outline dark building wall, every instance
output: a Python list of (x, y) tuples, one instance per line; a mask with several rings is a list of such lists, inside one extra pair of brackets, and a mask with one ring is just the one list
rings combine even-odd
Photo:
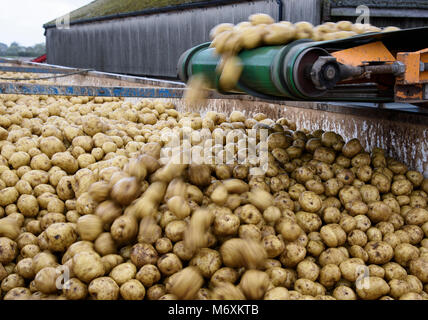
[(323, 0), (321, 7), (322, 14), (321, 17), (322, 22), (327, 21), (337, 21), (344, 20), (355, 21), (360, 14), (356, 12), (356, 8), (361, 5), (368, 7), (369, 11), (369, 20), (370, 24), (380, 27), (395, 26), (402, 28), (410, 28), (428, 26), (428, 1), (424, 0)]

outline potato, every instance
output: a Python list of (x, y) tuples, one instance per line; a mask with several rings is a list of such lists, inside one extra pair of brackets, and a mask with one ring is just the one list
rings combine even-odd
[(176, 242), (183, 240), (187, 227), (187, 223), (184, 221), (180, 220), (177, 220), (169, 222), (165, 228), (165, 234), (171, 241)]
[(372, 300), (380, 298), (382, 296), (386, 295), (390, 292), (390, 288), (386, 282), (386, 281), (378, 277), (369, 277), (363, 281), (368, 281), (368, 285), (366, 287), (365, 285), (357, 286), (356, 291), (359, 297), (364, 300)]
[(418, 249), (412, 245), (408, 243), (402, 243), (398, 245), (397, 245), (394, 250), (394, 255), (395, 261), (404, 267), (407, 267), (409, 262), (414, 259), (418, 257), (419, 255)]
[(21, 180), (17, 182), (15, 186), (16, 190), (22, 195), (27, 194), (25, 195), (30, 195), (34, 192), (33, 191), (31, 186), (27, 181)]
[(222, 282), (212, 290), (212, 299), (215, 300), (245, 300), (245, 297), (241, 289), (228, 282)]
[(388, 221), (392, 215), (392, 211), (390, 207), (383, 202), (379, 201), (373, 201), (375, 202), (371, 202), (368, 206), (368, 212), (367, 214), (371, 221), (375, 223), (383, 221)]
[(356, 229), (357, 230), (353, 230), (348, 234), (347, 239), (348, 244), (352, 246), (355, 245), (357, 245), (361, 247), (367, 244), (367, 236), (363, 231)]
[(421, 295), (413, 292), (409, 292), (404, 294), (400, 297), (400, 300), (423, 300), (423, 299)]
[(397, 299), (404, 295), (404, 294), (408, 293), (410, 289), (409, 285), (406, 281), (397, 279), (392, 279), (394, 280), (389, 281), (388, 285), (389, 285), (391, 289), (390, 294), (393, 298)]
[[(220, 268), (222, 263), (220, 255), (218, 251), (207, 248), (201, 248), (194, 256), (189, 263), (190, 266), (194, 266), (198, 268), (198, 273), (200, 273), (203, 277), (207, 278), (211, 278), (212, 275)], [(175, 294), (179, 297), (180, 295)]]
[(132, 279), (126, 282), (120, 286), (120, 293), (121, 297), (125, 300), (143, 300), (145, 295), (145, 288), (138, 280)]
[(234, 213), (238, 216), (242, 223), (252, 224), (256, 225), (257, 224), (262, 220), (262, 216), (260, 212), (255, 206), (251, 204), (248, 204), (243, 206), (236, 209)]
[(326, 266), (324, 265), (330, 264), (341, 265), (339, 264), (347, 259), (347, 258), (345, 254), (338, 248), (329, 248), (321, 253), (319, 257), (319, 262), (321, 266)]
[(37, 244), (38, 241), (36, 236), (29, 232), (25, 232), (20, 234), (16, 241), (18, 245), (18, 248), (21, 249), (27, 245), (33, 244)]
[(279, 23), (277, 23), (266, 26), (265, 31), (266, 29), (266, 33), (263, 37), (263, 42), (268, 45), (274, 45), (285, 44), (294, 39), (296, 32), (295, 28), (291, 25), (287, 25)]
[(416, 276), (412, 275), (408, 275), (405, 279), (409, 285), (409, 291), (412, 292), (418, 293), (422, 292), (423, 288), (423, 284), (422, 283)]
[(382, 264), (386, 263), (391, 260), (394, 255), (394, 251), (391, 246), (387, 243), (382, 241), (369, 241), (365, 247), (365, 249), (369, 256), (369, 262), (372, 263), (378, 264)]
[(116, 243), (114, 241), (110, 233), (109, 232), (105, 232), (101, 234), (100, 234), (96, 240), (95, 239), (94, 247), (96, 252), (103, 256), (116, 253), (117, 251)]
[(57, 258), (52, 254), (48, 252), (40, 252), (33, 257), (33, 270), (36, 275), (40, 270), (41, 270), (46, 267), (56, 267), (57, 265)]
[(188, 171), (189, 177), (189, 181), (193, 184), (199, 187), (203, 187), (208, 186), (211, 182), (211, 170), (209, 166), (205, 165), (190, 165)]
[(339, 192), (339, 197), (342, 204), (345, 205), (350, 202), (359, 201), (363, 200), (362, 199), (360, 191), (356, 188), (352, 186), (344, 186)]
[(157, 240), (161, 238), (162, 234), (162, 229), (156, 222), (153, 218), (149, 217), (146, 217), (141, 220), (139, 230), (138, 237), (138, 241), (141, 242), (150, 244), (154, 244)]
[(92, 298), (96, 300), (118, 300), (120, 290), (119, 287), (112, 278), (108, 277), (100, 277), (95, 279), (90, 283), (88, 287), (88, 291)]
[(63, 152), (67, 151), (62, 141), (58, 139), (59, 138), (52, 136), (48, 136), (50, 137), (43, 138), (40, 140), (40, 144), (39, 146), (40, 150), (50, 158), (56, 153)]
[(255, 241), (247, 239), (248, 240), (239, 239), (236, 238), (225, 241), (220, 248), (220, 252), (224, 265), (228, 267), (238, 267), (245, 266), (249, 268), (253, 268), (261, 265), (266, 257), (266, 253), (264, 247), (259, 243)]
[[(189, 294), (195, 299), (244, 299), (252, 295), (266, 299), (425, 299), (424, 284), (425, 259), (428, 253), (426, 208), (428, 197), (428, 185), (422, 174), (408, 169), (406, 165), (387, 156), (385, 150), (376, 147), (368, 154), (356, 138), (346, 142), (340, 135), (332, 131), (296, 129), (296, 123), (284, 118), (275, 121), (260, 113), (252, 116), (236, 111), (229, 115), (210, 111), (203, 117), (197, 112), (178, 112), (171, 103), (145, 100), (133, 103), (117, 99), (87, 98), (20, 97), (8, 95), (0, 99), (0, 122), (5, 130), (1, 134), (8, 140), (0, 142), (0, 246), (0, 277), (3, 281), (2, 292), (4, 298), (69, 299), (86, 299), (91, 285), (90, 299), (179, 299)], [(373, 27), (350, 27), (349, 22), (327, 23), (315, 28), (308, 23), (272, 22), (268, 24), (247, 22), (221, 29), (213, 42), (216, 51), (229, 54), (265, 44), (285, 44), (286, 31), (295, 32), (294, 38), (331, 39), (348, 37), (357, 32), (374, 31)], [(266, 173), (260, 175), (247, 163), (215, 165), (201, 164), (179, 165), (164, 161), (166, 142), (161, 135), (168, 129), (199, 151), (205, 139), (218, 140), (213, 148), (219, 158), (236, 152), (243, 141), (247, 152), (254, 140), (258, 152), (262, 151), (261, 136), (249, 137), (245, 129), (268, 129), (268, 165)], [(53, 289), (54, 279), (59, 275), (47, 272), (58, 267), (58, 257), (64, 266), (69, 268), (71, 289)], [(205, 289), (197, 284), (187, 291), (193, 277), (183, 277), (177, 294), (169, 292), (176, 278), (190, 270), (197, 270), (199, 279), (209, 279)], [(219, 69), (233, 87), (239, 77), (239, 73), (227, 74), (237, 66), (233, 57), (224, 55)], [(241, 284), (257, 282), (264, 277), (261, 295), (251, 286), (235, 286), (240, 279)], [(39, 273), (46, 276), (46, 287), (39, 291), (34, 278)], [(368, 290), (364, 285), (370, 278), (360, 278), (367, 271), (377, 284)], [(256, 282), (242, 275), (253, 271), (260, 272)], [(118, 183), (123, 179), (132, 180), (132, 191)], [(205, 130), (186, 137), (185, 126), (197, 130)]]
[(296, 38), (299, 39), (309, 39), (312, 37), (313, 31), (313, 26), (311, 23), (303, 21), (293, 24), (296, 29)]
[(31, 292), (29, 289), (22, 287), (17, 287), (10, 290), (5, 294), (3, 298), (5, 301), (8, 300), (30, 300), (31, 298)]
[(0, 219), (0, 237), (6, 237), (10, 239), (15, 239), (19, 236), (20, 232), (20, 226), (17, 220), (13, 219), (11, 216), (7, 216), (7, 217)]
[(19, 194), (15, 187), (8, 187), (1, 190), (0, 191), (0, 206), (5, 207), (8, 205), (12, 204), (18, 199), (19, 195)]
[(337, 28), (340, 30), (347, 31), (351, 31), (352, 29), (352, 24), (353, 26), (352, 22), (348, 21), (340, 21), (336, 23)]
[(180, 260), (175, 254), (171, 253), (167, 253), (167, 254), (161, 256), (157, 261), (157, 266), (161, 273), (166, 276), (169, 276), (177, 272), (182, 269), (182, 264)]
[(263, 298), (268, 288), (269, 284), (269, 279), (268, 275), (264, 272), (256, 270), (247, 270), (243, 275), (239, 284), (239, 287), (247, 298), (251, 300), (255, 300)]
[(323, 287), (319, 284), (318, 285), (314, 282), (308, 279), (297, 279), (294, 285), (294, 289), (303, 295), (307, 295), (315, 297), (315, 296), (320, 295), (324, 295), (325, 293), (325, 288)]
[[(81, 252), (74, 255), (73, 260), (73, 271), (80, 280), (86, 283), (90, 283), (92, 280), (103, 276), (105, 272), (104, 265), (99, 255), (93, 252)], [(90, 289), (91, 285), (89, 287), (89, 292), (92, 294)]]
[(344, 261), (340, 263), (339, 267), (343, 278), (349, 281), (354, 282), (359, 278), (361, 274), (364, 274), (365, 270), (365, 265), (363, 260), (359, 258), (352, 258)]
[(25, 284), (25, 280), (19, 275), (15, 273), (10, 273), (6, 278), (2, 280), (1, 285), (1, 287), (0, 287), (3, 292), (7, 292), (15, 288), (19, 287), (23, 287)]
[(225, 31), (231, 31), (234, 27), (234, 25), (229, 23), (222, 23), (213, 28), (210, 32), (210, 36), (211, 40), (215, 39), (216, 37), (216, 36)]
[(264, 297), (264, 300), (289, 300), (290, 297), (287, 289), (282, 287), (274, 287), (276, 288), (269, 289), (266, 293)]
[(68, 152), (58, 152), (53, 155), (51, 159), (52, 164), (59, 167), (69, 174), (73, 174), (74, 173), (78, 170), (79, 166), (77, 160)]
[(401, 228), (401, 229), (407, 233), (409, 237), (409, 243), (414, 245), (419, 244), (422, 240), (424, 236), (424, 232), (423, 231), (419, 226), (413, 225), (406, 225)]
[(127, 282), (135, 277), (137, 271), (136, 266), (132, 263), (123, 263), (113, 268), (109, 275), (116, 283), (120, 286)]
[(345, 232), (341, 227), (340, 225), (336, 224), (328, 224), (330, 225), (323, 226), (320, 230), (320, 234), (321, 238), (325, 244), (329, 247), (335, 247), (343, 245), (346, 241), (347, 236)]
[(219, 84), (222, 89), (226, 91), (232, 90), (236, 85), (241, 75), (243, 68), (241, 61), (237, 56), (233, 56), (227, 58), (224, 62), (221, 74), (219, 81)]
[(318, 195), (311, 191), (306, 191), (302, 193), (301, 193), (299, 197), (299, 203), (304, 211), (311, 212), (316, 212), (320, 210), (322, 205), (322, 201), (320, 197)]
[(394, 181), (391, 185), (391, 192), (395, 195), (397, 196), (402, 195), (409, 195), (413, 189), (413, 187), (412, 183), (408, 180), (405, 179), (403, 180)]
[(267, 25), (275, 23), (273, 18), (266, 14), (260, 13), (256, 13), (258, 14), (253, 14), (249, 16), (248, 20), (252, 25), (267, 24)]
[(131, 261), (137, 266), (135, 267), (140, 268), (147, 264), (154, 264), (156, 263), (158, 259), (158, 255), (156, 251), (152, 245), (144, 243), (139, 243), (135, 245), (134, 245), (131, 250), (131, 257), (130, 255)]
[(147, 288), (152, 286), (160, 280), (161, 276), (161, 275), (158, 269), (155, 265), (151, 264), (147, 264), (143, 266), (142, 266), (140, 270), (138, 271), (136, 275), (136, 279), (138, 280)]
[(194, 267), (188, 267), (184, 269), (173, 275), (169, 278), (169, 289), (167, 285), (167, 290), (174, 295), (180, 299), (187, 300), (193, 299), (198, 291), (201, 287), (203, 283), (203, 279), (199, 272), (199, 269)]
[(99, 204), (96, 209), (95, 214), (96, 215), (101, 218), (102, 221), (104, 225), (110, 227), (113, 222), (121, 215), (122, 211), (120, 207), (117, 204), (110, 200), (106, 200)]
[(66, 251), (69, 246), (76, 241), (77, 237), (76, 233), (74, 229), (71, 224), (61, 223), (54, 223), (49, 226), (45, 231), (46, 236), (48, 243), (49, 250), (56, 252), (62, 252)]
[(125, 244), (129, 242), (137, 236), (138, 229), (138, 225), (136, 220), (133, 216), (127, 215), (129, 216), (121, 216), (114, 220), (113, 224), (111, 226), (111, 233), (113, 238), (117, 243), (121, 244)]
[(264, 237), (263, 236), (262, 242), (267, 254), (268, 259), (269, 258), (274, 258), (278, 256), (283, 252), (284, 248), (284, 244), (277, 236), (273, 235), (268, 235)]
[(125, 206), (129, 204), (134, 200), (140, 195), (141, 191), (136, 178), (132, 177), (133, 178), (123, 178), (116, 182), (112, 188), (111, 192), (111, 196), (114, 201), (121, 205)]
[(210, 287), (215, 287), (221, 284), (222, 283), (227, 282), (232, 283), (232, 284), (236, 282), (238, 278), (238, 272), (234, 269), (228, 267), (225, 267), (218, 269), (212, 276), (210, 280)]
[(339, 281), (341, 277), (341, 271), (339, 267), (337, 265), (333, 264), (327, 264), (320, 270), (319, 277), (319, 281), (323, 286), (327, 288), (332, 287), (335, 283)]
[(57, 191), (58, 197), (62, 200), (67, 200), (72, 199), (75, 197), (75, 193), (73, 189), (73, 185), (75, 184), (75, 181), (73, 177), (67, 176), (65, 176), (60, 179), (56, 188), (56, 193)]
[(416, 225), (420, 226), (427, 222), (428, 222), (428, 210), (421, 208), (414, 208), (409, 211), (406, 215), (405, 220), (406, 218), (406, 223), (410, 225)]
[(27, 152), (19, 151), (15, 153), (11, 155), (11, 156), (9, 159), (9, 164), (14, 168), (12, 169), (17, 169), (20, 167), (28, 165), (30, 162), (30, 157)]
[(94, 241), (103, 231), (103, 222), (99, 216), (97, 215), (84, 215), (79, 218), (77, 222), (76, 230), (83, 241)]
[(373, 241), (381, 241), (382, 239), (382, 233), (379, 229), (375, 227), (372, 227), (368, 229), (366, 233), (368, 238), (368, 240)]
[(285, 248), (284, 252), (280, 255), (280, 260), (283, 265), (287, 267), (293, 267), (303, 260), (306, 254), (306, 250), (305, 247), (295, 243), (290, 243), (285, 246)]
[(46, 294), (55, 293), (60, 288), (57, 288), (56, 280), (60, 273), (54, 268), (52, 267), (46, 267), (42, 269), (36, 274), (36, 275), (34, 279), (37, 290), (41, 292)]
[(409, 268), (412, 275), (416, 276), (422, 283), (427, 283), (428, 281), (428, 268), (427, 270), (428, 262), (428, 258), (427, 256), (423, 256), (416, 259), (411, 260), (409, 264)]
[(307, 233), (313, 232), (319, 230), (322, 224), (322, 221), (317, 214), (303, 211), (300, 211), (296, 213), (296, 221), (303, 231)]
[(105, 273), (109, 273), (114, 267), (118, 265), (124, 261), (124, 258), (121, 256), (117, 254), (110, 254), (101, 258), (102, 262), (104, 267)]
[(312, 281), (316, 281), (318, 277), (320, 272), (318, 265), (311, 261), (307, 260), (303, 260), (297, 265), (297, 269), (298, 277), (304, 279), (308, 279)]
[(354, 292), (352, 288), (345, 286), (337, 286), (334, 290), (333, 292), (333, 296), (338, 300), (357, 300), (357, 296), (355, 292)]
[(0, 237), (0, 263), (5, 265), (11, 262), (15, 259), (18, 254), (18, 248), (17, 243), (8, 238), (4, 237)]
[(91, 185), (88, 191), (89, 194), (93, 200), (97, 202), (101, 202), (106, 201), (110, 193), (110, 187), (108, 183), (104, 181), (99, 181), (92, 184)]
[(175, 196), (171, 198), (170, 198), (167, 203), (169, 210), (175, 214), (179, 219), (183, 219), (190, 215), (191, 210), (188, 204), (184, 198), (180, 196)]
[(372, 176), (371, 180), (370, 181), (372, 185), (376, 187), (379, 192), (386, 193), (390, 191), (391, 183), (390, 177), (383, 173), (379, 171), (376, 171)]
[(82, 300), (86, 298), (88, 294), (88, 290), (87, 285), (80, 281), (80, 280), (76, 278), (72, 278), (66, 282), (62, 290), (63, 293), (68, 300)]

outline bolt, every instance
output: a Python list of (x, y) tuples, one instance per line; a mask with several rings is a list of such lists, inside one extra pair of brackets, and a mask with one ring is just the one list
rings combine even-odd
[(325, 77), (330, 80), (334, 79), (335, 75), (336, 75), (336, 71), (334, 67), (332, 66), (327, 66), (327, 69), (326, 67), (324, 74), (325, 72)]

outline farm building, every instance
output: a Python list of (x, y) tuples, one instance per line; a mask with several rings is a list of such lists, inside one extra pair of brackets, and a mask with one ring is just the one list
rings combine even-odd
[(372, 0), (359, 1), (355, 0), (256, 0), (252, 1), (240, 0), (164, 0), (160, 1), (146, 0), (133, 1), (109, 0), (97, 0), (70, 13), (71, 28), (57, 28), (54, 20), (45, 25), (48, 63), (72, 67), (87, 68), (109, 72), (167, 78), (177, 78), (177, 63), (180, 56), (186, 49), (209, 40), (209, 31), (216, 25), (223, 22), (237, 23), (244, 20), (252, 13), (267, 13), (277, 20), (286, 20), (294, 22), (305, 20), (317, 24), (327, 21), (354, 20), (361, 14), (356, 9), (361, 3), (370, 8), (370, 23), (379, 26), (395, 25), (401, 27), (422, 26), (428, 22), (428, 2), (421, 0), (382, 1)]

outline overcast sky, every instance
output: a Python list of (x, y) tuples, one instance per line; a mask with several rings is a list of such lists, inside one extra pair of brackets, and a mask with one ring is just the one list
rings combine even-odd
[(15, 41), (24, 46), (31, 46), (45, 41), (43, 24), (91, 2), (93, 0), (0, 0), (1, 9), (0, 10), (0, 42), (10, 45), (11, 42)]

